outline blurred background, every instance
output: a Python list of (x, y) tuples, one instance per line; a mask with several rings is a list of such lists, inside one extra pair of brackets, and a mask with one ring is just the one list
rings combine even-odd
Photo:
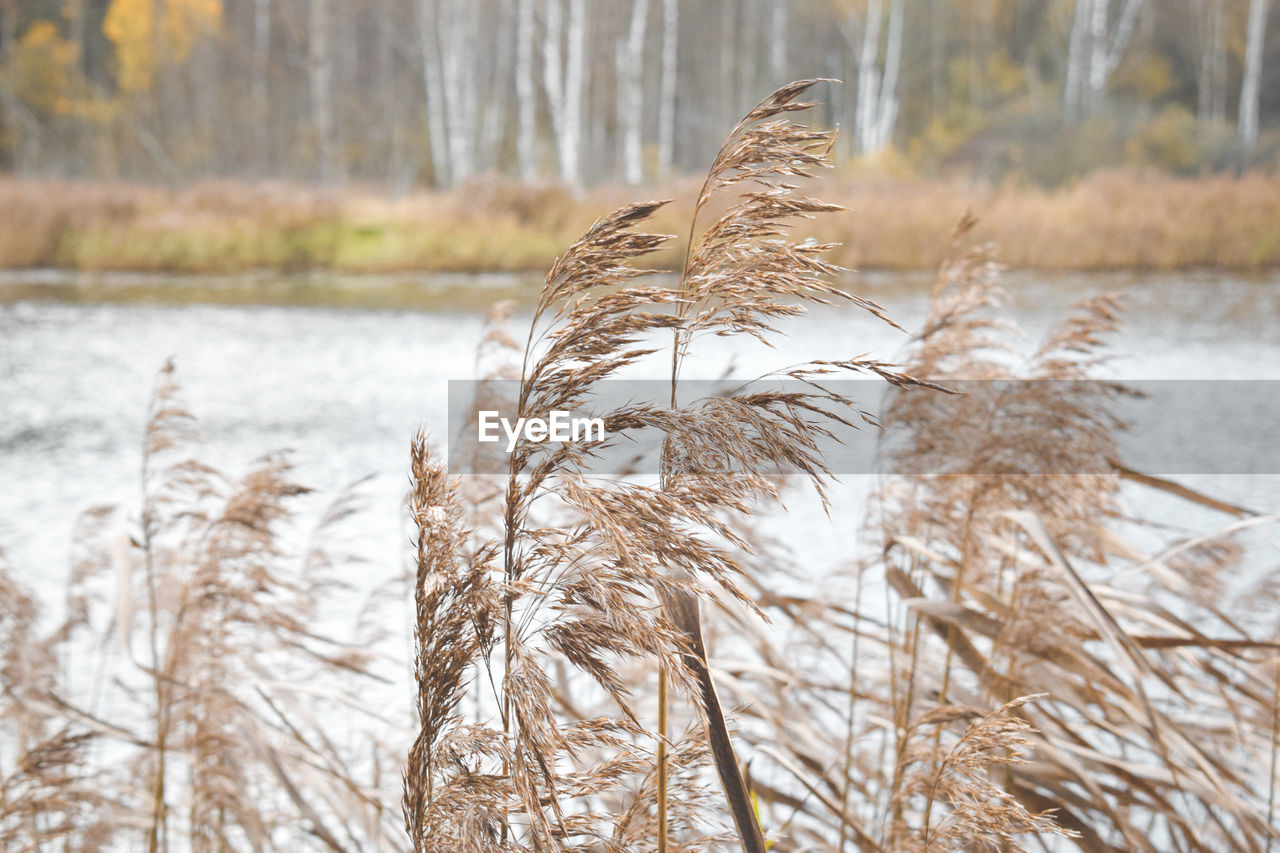
[(840, 159), (851, 168), (862, 159), (899, 173), (1018, 178), (1053, 186), (1101, 167), (1143, 166), (1185, 174), (1275, 165), (1280, 142), (1280, 21), (1267, 26), (1267, 0), (610, 0), (3, 0), (0, 4), (0, 166), (15, 174), (184, 184), (205, 178), (274, 178), (330, 186), (359, 182), (390, 192), (457, 185), (483, 173), (524, 180), (555, 177), (568, 184), (639, 183), (705, 169), (724, 134), (745, 109), (785, 81), (816, 76), (839, 78), (845, 85), (823, 90), (827, 119), (842, 127)]
[(968, 207), (981, 215), (980, 236), (999, 242), (1010, 266), (1046, 269), (1263, 269), (1279, 265), (1280, 19), (1263, 0), (633, 0), (0, 0), (0, 227), (0, 267), (181, 273), (324, 270), (355, 273), (541, 271), (596, 217), (633, 198), (638, 184), (679, 202), (658, 225), (681, 234), (689, 198), (727, 132), (749, 107), (786, 81), (819, 76), (845, 81), (817, 88), (821, 122), (840, 126), (836, 163), (822, 193), (857, 214), (818, 236), (844, 245), (834, 259), (850, 268), (933, 269), (952, 225)]
[[(813, 88), (819, 107), (804, 120), (840, 127), (835, 164), (812, 191), (851, 210), (804, 225), (810, 235), (836, 244), (831, 260), (864, 273), (849, 285), (878, 299), (910, 328), (927, 314), (929, 285), (954, 224), (968, 208), (981, 219), (974, 238), (995, 243), (1003, 263), (1024, 270), (1009, 300), (1020, 321), (1041, 328), (1075, 299), (1106, 289), (1125, 289), (1132, 310), (1123, 371), (1134, 377), (1267, 377), (1276, 313), (1275, 271), (1280, 265), (1280, 13), (1263, 0), (415, 0), (0, 0), (0, 400), (0, 478), (26, 484), (0, 497), (0, 541), (28, 567), (58, 559), (70, 514), (132, 495), (136, 447), (152, 375), (174, 355), (207, 428), (239, 460), (283, 446), (302, 450), (318, 484), (333, 487), (382, 471), (385, 540), (394, 551), (406, 437), (443, 420), (444, 380), (469, 377), (486, 311), (501, 298), (527, 309), (545, 270), (598, 216), (640, 197), (675, 198), (653, 221), (655, 230), (685, 236), (701, 177), (740, 115), (783, 82), (820, 75), (845, 81)], [(808, 324), (809, 339), (829, 320), (830, 357), (848, 357), (846, 316)], [(651, 258), (661, 268), (679, 267), (684, 236)], [(891, 354), (901, 337), (859, 343)]]

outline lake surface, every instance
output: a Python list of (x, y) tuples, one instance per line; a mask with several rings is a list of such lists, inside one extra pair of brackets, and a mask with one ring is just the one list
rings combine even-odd
[[(408, 538), (402, 511), (409, 441), (417, 429), (443, 429), (447, 380), (471, 378), (485, 311), (496, 299), (513, 298), (528, 312), (540, 279), (514, 276), (279, 279), (177, 279), (147, 276), (78, 277), (57, 273), (0, 275), (0, 545), (19, 579), (56, 594), (69, 570), (71, 535), (79, 513), (99, 504), (120, 504), (136, 517), (141, 439), (153, 378), (166, 359), (173, 357), (191, 409), (198, 416), (213, 461), (239, 472), (258, 456), (283, 447), (294, 451), (299, 480), (329, 494), (366, 475), (367, 506), (360, 525), (374, 561), (387, 570), (400, 565)], [(1114, 339), (1111, 375), (1131, 379), (1280, 379), (1280, 274), (1250, 279), (1207, 273), (1168, 275), (1044, 275), (1019, 272), (1005, 276), (1011, 314), (1034, 339), (1075, 301), (1099, 291), (1114, 290), (1126, 296), (1126, 330)], [(715, 377), (730, 365), (746, 377), (810, 357), (844, 358), (865, 353), (893, 361), (907, 338), (858, 311), (825, 309), (786, 323), (776, 351), (718, 343), (700, 349), (685, 375)], [(880, 303), (907, 329), (918, 325), (927, 311), (928, 276), (879, 274), (866, 276), (852, 286)], [(1209, 482), (1222, 497), (1267, 511), (1280, 509), (1277, 477), (1235, 477)], [(832, 556), (848, 552), (848, 539), (802, 500), (792, 506), (803, 524), (833, 531), (813, 538), (815, 552)], [(522, 337), (527, 313), (519, 313), (511, 325)]]

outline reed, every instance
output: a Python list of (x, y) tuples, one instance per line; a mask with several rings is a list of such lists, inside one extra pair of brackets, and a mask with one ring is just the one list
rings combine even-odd
[[(661, 248), (667, 237), (632, 230), (663, 209), (662, 201), (630, 205), (599, 221), (552, 267), (533, 317), (521, 373), (517, 416), (536, 417), (581, 405), (599, 382), (654, 353), (653, 334), (673, 333), (671, 406), (632, 405), (606, 413), (608, 435), (652, 427), (665, 434), (659, 488), (595, 481), (583, 474), (584, 449), (570, 444), (551, 452), (524, 441), (512, 453), (501, 536), (476, 548), (470, 572), (501, 590), (475, 625), (497, 626), (502, 643), (472, 633), (469, 659), (459, 659), (447, 683), (458, 685), (466, 665), (479, 666), (485, 683), (501, 685), (496, 720), (465, 725), (449, 712), (423, 717), (418, 744), (474, 742), (486, 784), (452, 778), (440, 797), (470, 797), (466, 814), (484, 814), (487, 830), (458, 826), (458, 810), (431, 807), (433, 754), (417, 754), (405, 788), (409, 826), (431, 814), (444, 824), (412, 833), (419, 851), (444, 838), (475, 845), (486, 837), (530, 849), (555, 844), (577, 847), (609, 835), (610, 815), (595, 810), (595, 801), (619, 797), (632, 776), (649, 773), (656, 763), (643, 744), (657, 742), (655, 810), (659, 847), (679, 850), (696, 843), (670, 814), (683, 801), (669, 780), (668, 755), (681, 747), (645, 727), (614, 661), (655, 661), (661, 694), (668, 675), (700, 715), (738, 840), (747, 851), (766, 849), (754, 807), (740, 771), (706, 652), (699, 609), (719, 597), (751, 602), (738, 583), (748, 543), (739, 530), (757, 502), (776, 498), (776, 487), (763, 473), (779, 464), (802, 470), (820, 490), (829, 473), (817, 449), (824, 418), (846, 423), (852, 402), (821, 387), (820, 378), (842, 372), (869, 373), (902, 385), (915, 381), (874, 361), (855, 359), (790, 368), (782, 375), (810, 382), (810, 392), (741, 392), (676, 406), (681, 362), (694, 340), (704, 335), (743, 335), (767, 341), (778, 318), (801, 314), (805, 303), (849, 302), (886, 321), (878, 305), (839, 290), (830, 281), (841, 270), (820, 258), (828, 246), (789, 237), (792, 224), (840, 208), (803, 196), (794, 182), (827, 165), (832, 133), (793, 124), (787, 115), (810, 108), (801, 96), (819, 80), (785, 86), (750, 112), (727, 138), (698, 196), (683, 270), (674, 285), (635, 286), (630, 282), (645, 272), (631, 263)], [(613, 715), (582, 720), (560, 715), (546, 672), (557, 658), (591, 678), (613, 702)], [(439, 628), (420, 603), (418, 660), (431, 662)], [(536, 522), (537, 505), (556, 499), (575, 521), (551, 529)], [(450, 572), (431, 556), (418, 560), (419, 588), (448, 583)], [(723, 212), (707, 225), (699, 217), (715, 202)], [(420, 702), (432, 679), (420, 672)], [(592, 766), (583, 757), (593, 750), (601, 754)]]
[[(881, 543), (851, 562), (857, 587), (885, 585), (885, 618), (829, 601), (817, 590), (780, 596), (763, 583), (756, 600), (789, 639), (790, 658), (811, 661), (805, 675), (780, 674), (777, 631), (753, 636), (755, 655), (742, 665), (735, 696), (786, 696), (792, 704), (781, 714), (753, 701), (743, 712), (756, 717), (749, 746), (771, 786), (760, 790), (762, 800), (791, 814), (791, 844), (840, 849), (850, 840), (859, 849), (1024, 849), (1048, 835), (1060, 836), (1054, 850), (1265, 849), (1276, 834), (1270, 794), (1274, 737), (1274, 620), (1249, 626), (1247, 595), (1269, 596), (1266, 576), (1238, 599), (1217, 582), (1239, 572), (1239, 532), (1275, 521), (1160, 479), (1137, 476), (1116, 459), (1114, 401), (1127, 390), (1113, 382), (1087, 381), (1105, 358), (1105, 339), (1119, 330), (1118, 303), (1105, 294), (1087, 301), (1030, 349), (1000, 311), (999, 272), (990, 247), (965, 245), (973, 221), (963, 220), (941, 269), (930, 315), (907, 351), (906, 371), (946, 384), (964, 379), (1054, 378), (1073, 381), (992, 384), (997, 400), (968, 385), (965, 397), (899, 392), (885, 411), (886, 449), (914, 469), (943, 474), (888, 476), (871, 505), (862, 538)], [(1184, 540), (1169, 535), (1153, 550), (1130, 541), (1136, 493), (1121, 490), (1121, 478), (1245, 519)], [(1014, 727), (1013, 741), (966, 753), (981, 773), (948, 782), (955, 766), (950, 754), (992, 709)], [(1010, 459), (1008, 474), (969, 475), (975, 460)], [(849, 677), (843, 682), (826, 676), (843, 661)], [(940, 796), (954, 781), (957, 797)]]
[(5, 688), (0, 692), (0, 721), (3, 725), (3, 750), (0, 754), (0, 846), (7, 850), (39, 849), (88, 837), (106, 840), (110, 835), (110, 820), (103, 820), (98, 810), (110, 807), (112, 801), (99, 790), (94, 775), (87, 767), (87, 753), (95, 733), (57, 713), (57, 653), (65, 638), (61, 631), (46, 635), (41, 632), (38, 605), (11, 577), (3, 554), (0, 550), (0, 674)]
[[(318, 513), (285, 454), (271, 454), (234, 473), (214, 464), (171, 364), (159, 372), (140, 450), (139, 496), (134, 507), (91, 509), (77, 523), (64, 621), (49, 622), (0, 556), (0, 846), (15, 850), (234, 850), (595, 851), (744, 849), (785, 851), (1270, 850), (1280, 835), (1275, 813), (1279, 718), (1274, 573), (1241, 583), (1245, 535), (1277, 520), (1130, 468), (1118, 456), (1116, 402), (1128, 389), (1097, 378), (1122, 315), (1119, 301), (1105, 294), (1079, 304), (1040, 342), (1028, 345), (1001, 310), (1001, 264), (973, 217), (965, 216), (943, 249), (929, 314), (894, 366), (865, 357), (783, 369), (805, 392), (749, 390), (689, 402), (680, 394), (705, 335), (774, 341), (778, 324), (814, 305), (849, 305), (852, 319), (892, 323), (875, 304), (841, 289), (832, 247), (805, 238), (828, 230), (841, 208), (805, 195), (827, 164), (831, 133), (797, 124), (814, 81), (799, 81), (766, 98), (731, 133), (693, 201), (632, 203), (597, 221), (552, 264), (527, 333), (513, 334), (511, 305), (495, 306), (477, 354), (482, 377), (515, 382), (519, 416), (582, 408), (602, 381), (647, 362), (672, 376), (671, 400), (605, 412), (613, 441), (644, 429), (665, 435), (656, 479), (592, 477), (585, 446), (518, 443), (502, 477), (456, 476), (420, 433), (410, 449), (411, 574), (363, 601), (338, 579), (356, 574), (342, 546), (359, 520), (357, 491), (342, 492)], [(831, 428), (876, 420), (823, 382), (856, 373), (891, 395), (881, 417), (885, 457), (943, 476), (885, 475), (848, 541), (847, 560), (836, 566), (798, 565), (793, 544), (761, 533), (757, 515), (801, 487), (826, 495), (834, 486), (819, 447)], [(1147, 488), (1229, 516), (1222, 529), (1183, 535), (1152, 524), (1133, 542)], [(411, 590), (412, 662), (400, 661), (385, 609)], [(1068, 381), (994, 384), (1001, 396), (945, 393), (965, 379)], [(362, 614), (346, 640), (322, 616), (340, 603)], [(412, 673), (412, 704), (369, 698), (399, 688), (394, 672)], [(1007, 473), (968, 473), (998, 453), (1011, 461)], [(681, 266), (672, 278), (647, 277), (663, 257)], [(678, 218), (685, 243), (657, 233)], [(791, 481), (769, 475), (778, 466), (802, 473)]]
[(293, 845), (288, 837), (305, 837), (327, 850), (371, 849), (400, 834), (375, 779), (396, 766), (393, 749), (380, 732), (388, 721), (360, 698), (386, 667), (376, 633), (361, 626), (348, 642), (316, 626), (324, 604), (351, 592), (333, 576), (353, 571), (336, 542), (356, 509), (357, 493), (342, 491), (309, 526), (294, 506), (311, 491), (294, 482), (284, 454), (264, 456), (236, 477), (209, 463), (194, 415), (186, 408), (172, 363), (158, 377), (142, 442), (141, 495), (134, 519), (110, 506), (91, 510), (77, 525), (76, 555), (67, 595), (67, 620), (41, 635), (34, 605), (0, 566), (0, 649), (5, 663), (0, 744), (0, 845), (7, 850), (261, 850)]

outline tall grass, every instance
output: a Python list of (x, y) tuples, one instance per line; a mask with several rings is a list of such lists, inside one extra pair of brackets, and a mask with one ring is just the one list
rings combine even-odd
[(58, 680), (57, 649), (63, 636), (40, 633), (37, 604), (12, 579), (0, 551), (0, 672), (5, 686), (0, 694), (0, 719), (5, 731), (3, 761), (0, 765), (0, 848), (16, 850), (86, 838), (104, 839), (110, 836), (109, 823), (94, 814), (107, 802), (87, 767), (86, 753), (92, 733), (74, 725), (55, 710), (51, 695)]
[[(1205, 535), (1145, 548), (1131, 541), (1135, 493), (1120, 490), (1121, 477), (1134, 473), (1115, 462), (1113, 400), (1126, 389), (1111, 382), (1092, 382), (1107, 335), (1118, 331), (1117, 302), (1105, 294), (1087, 301), (1029, 352), (999, 310), (999, 270), (988, 247), (964, 248), (965, 220), (940, 271), (931, 313), (909, 349), (907, 371), (945, 383), (963, 379), (1051, 378), (1075, 381), (991, 384), (992, 397), (967, 384), (965, 397), (902, 393), (885, 412), (887, 447), (915, 469), (939, 474), (888, 477), (871, 507), (864, 536), (878, 543), (851, 565), (857, 587), (886, 586), (884, 615), (869, 611), (861, 591), (851, 604), (761, 590), (759, 601), (810, 665), (813, 677), (780, 674), (776, 635), (756, 634), (756, 666), (745, 664), (739, 699), (759, 721), (753, 746), (772, 763), (777, 782), (759, 795), (787, 810), (795, 843), (877, 850), (1022, 849), (1027, 835), (1063, 834), (1058, 845), (1087, 850), (1264, 850), (1276, 835), (1273, 797), (1275, 622), (1247, 602), (1271, 602), (1272, 574), (1229, 597), (1220, 581), (1240, 571), (1239, 530), (1275, 519), (1255, 516)], [(971, 749), (993, 706), (1015, 724), (984, 749)], [(1233, 514), (1255, 514), (1175, 486), (1174, 495)], [(974, 461), (1003, 458), (1019, 473), (973, 475)], [(1169, 490), (1167, 480), (1137, 478), (1147, 486)], [(829, 676), (844, 661), (845, 681)], [(976, 771), (956, 778), (958, 764)], [(758, 699), (772, 694), (780, 710)]]
[[(0, 267), (225, 274), (250, 271), (388, 273), (407, 271), (546, 271), (560, 252), (597, 217), (627, 201), (627, 189), (598, 187), (579, 197), (555, 185), (524, 185), (485, 178), (453, 192), (417, 192), (395, 200), (358, 186), (335, 195), (297, 186), (210, 182), (175, 191), (128, 185), (94, 185), (0, 178)], [(983, 210), (982, 236), (1003, 245), (1005, 261), (1014, 267), (1059, 270), (1173, 270), (1204, 267), (1249, 271), (1280, 266), (1280, 246), (1274, 225), (1280, 215), (1280, 177), (1268, 173), (1190, 178), (1128, 172), (1101, 172), (1055, 190), (1014, 183), (993, 186), (950, 180), (855, 174), (821, 178), (821, 195), (854, 211), (858, 216), (814, 225), (817, 239), (841, 243), (829, 257), (838, 264), (865, 269), (931, 269), (942, 260), (938, 240), (968, 207)], [(698, 184), (678, 182), (661, 190), (682, 199), (653, 214), (655, 230), (681, 235), (645, 262), (657, 266), (678, 267)]]
[[(766, 849), (709, 667), (699, 609), (720, 595), (749, 603), (738, 581), (748, 543), (737, 530), (758, 500), (777, 497), (765, 470), (782, 463), (806, 472), (819, 487), (829, 473), (816, 449), (823, 428), (805, 417), (814, 413), (843, 422), (849, 402), (814, 384), (808, 392), (735, 394), (675, 407), (681, 362), (695, 340), (704, 335), (769, 337), (778, 318), (799, 315), (805, 303), (853, 302), (883, 320), (879, 306), (838, 290), (828, 280), (840, 270), (820, 258), (827, 246), (788, 238), (791, 223), (839, 208), (801, 195), (794, 183), (827, 164), (832, 134), (792, 124), (786, 115), (812, 106), (798, 99), (815, 80), (781, 89), (754, 109), (729, 136), (700, 191), (683, 270), (673, 286), (630, 284), (644, 272), (629, 263), (661, 247), (666, 237), (633, 231), (662, 208), (661, 202), (630, 205), (599, 221), (553, 266), (533, 317), (521, 375), (517, 417), (538, 417), (579, 407), (599, 383), (652, 354), (654, 333), (673, 332), (671, 407), (630, 405), (605, 415), (609, 435), (652, 426), (666, 434), (659, 488), (589, 479), (581, 470), (588, 450), (571, 444), (551, 452), (525, 441), (512, 453), (501, 534), (474, 548), (465, 574), (468, 592), (465, 607), (444, 599), (465, 532), (449, 506), (454, 487), (438, 485), (444, 473), (415, 462), (418, 482), (417, 518), (456, 519), (446, 529), (420, 522), (420, 535), (437, 541), (418, 561), (418, 682), (424, 716), (406, 782), (406, 819), (417, 850), (432, 850), (444, 842), (481, 849), (489, 838), (531, 849), (554, 845), (586, 849), (607, 839), (625, 849), (611, 814), (598, 811), (601, 800), (645, 796), (653, 773), (655, 802), (629, 802), (627, 811), (654, 815), (659, 850), (701, 843), (669, 818), (689, 804), (671, 785), (671, 757), (682, 745), (644, 721), (618, 666), (652, 662), (662, 682), (670, 675), (700, 715), (738, 840), (746, 851)], [(547, 672), (560, 660), (595, 682), (614, 707), (609, 715), (583, 718), (559, 706)], [(466, 672), (475, 666), (478, 684), (497, 685), (499, 707), (469, 723), (456, 713)], [(866, 372), (901, 384), (913, 381), (872, 361), (854, 359), (790, 368), (785, 375), (808, 380), (839, 372)], [(435, 778), (449, 751), (463, 749), (475, 756), (470, 774)], [(552, 500), (572, 519), (554, 528), (537, 519)], [(724, 213), (707, 224), (697, 216), (716, 200)], [(415, 446), (415, 461), (426, 455), (421, 439)]]
[[(1119, 383), (1093, 381), (1120, 326), (1120, 302), (1104, 294), (1080, 304), (1040, 342), (1029, 346), (1001, 311), (1000, 263), (965, 216), (944, 250), (928, 316), (894, 367), (867, 357), (788, 368), (778, 375), (808, 382), (805, 392), (745, 392), (688, 403), (680, 393), (688, 359), (707, 335), (775, 340), (775, 325), (817, 303), (856, 307), (849, 322), (892, 323), (875, 304), (838, 289), (831, 247), (806, 239), (840, 210), (801, 192), (826, 165), (831, 134), (794, 123), (812, 80), (779, 89), (733, 130), (682, 224), (689, 239), (675, 280), (645, 277), (674, 241), (651, 229), (673, 205), (633, 203), (599, 220), (552, 265), (527, 334), (512, 333), (510, 306), (496, 306), (477, 354), (483, 376), (516, 379), (520, 416), (576, 409), (603, 380), (650, 360), (673, 377), (669, 404), (628, 404), (607, 414), (609, 436), (654, 428), (667, 436), (654, 482), (592, 478), (584, 445), (518, 444), (501, 478), (452, 475), (421, 433), (411, 443), (412, 574), (397, 591), (412, 598), (412, 695), (380, 703), (397, 662), (385, 631), (386, 588), (364, 603), (340, 580), (356, 573), (339, 544), (359, 517), (355, 492), (342, 493), (317, 515), (284, 454), (266, 456), (234, 475), (213, 464), (170, 364), (159, 373), (143, 438), (136, 507), (92, 509), (79, 522), (63, 621), (49, 621), (0, 558), (0, 846), (7, 850), (708, 850), (1270, 850), (1280, 838), (1275, 799), (1280, 687), (1274, 572), (1238, 583), (1248, 553), (1237, 537), (1276, 520), (1126, 467), (1117, 452)], [(762, 533), (757, 514), (793, 489), (833, 488), (819, 442), (831, 426), (862, 419), (857, 405), (822, 384), (849, 373), (874, 376), (891, 394), (881, 417), (886, 456), (944, 476), (885, 475), (862, 518), (842, 520), (848, 560), (836, 566), (798, 565), (794, 543)], [(1132, 537), (1149, 488), (1232, 517), (1223, 529), (1182, 537), (1155, 525)], [(964, 379), (1070, 379), (988, 385), (1001, 396), (946, 393)], [(968, 474), (998, 452), (1020, 473)], [(353, 629), (330, 619), (338, 604), (361, 614)], [(803, 473), (794, 483), (766, 475), (778, 464)]]
[[(656, 660), (697, 702), (711, 753), (740, 846), (759, 850), (766, 834), (779, 849), (1024, 849), (1035, 837), (1087, 849), (1264, 849), (1274, 818), (1260, 782), (1276, 733), (1268, 671), (1276, 646), (1228, 618), (1218, 602), (1195, 598), (1170, 563), (1193, 550), (1198, 574), (1232, 571), (1235, 550), (1212, 538), (1149, 555), (1122, 538), (1121, 478), (1135, 474), (1118, 462), (1112, 401), (1126, 390), (1112, 382), (1092, 382), (1106, 336), (1117, 331), (1119, 303), (1107, 294), (1086, 301), (1029, 353), (998, 313), (1000, 268), (988, 247), (964, 248), (975, 221), (966, 217), (951, 240), (924, 328), (914, 337), (903, 371), (864, 362), (841, 366), (874, 371), (902, 389), (885, 413), (889, 452), (949, 476), (889, 478), (873, 505), (869, 530), (884, 542), (856, 564), (857, 584), (881, 584), (887, 618), (876, 618), (863, 605), (778, 593), (777, 549), (759, 540), (745, 520), (758, 500), (777, 494), (756, 472), (786, 457), (821, 486), (826, 469), (806, 453), (813, 435), (779, 412), (816, 401), (730, 398), (679, 409), (616, 412), (610, 429), (658, 425), (667, 435), (661, 489), (586, 483), (571, 448), (545, 458), (526, 445), (513, 458), (502, 536), (473, 552), (493, 561), (470, 569), (508, 589), (482, 623), (504, 639), (475, 644), (478, 683), (499, 685), (490, 724), (456, 715), (423, 722), (424, 739), (457, 730), (488, 745), (465, 785), (484, 783), (484, 826), (459, 827), (455, 799), (439, 818), (463, 846), (485, 836), (519, 848), (623, 849), (617, 814), (660, 813), (641, 846), (676, 849), (709, 843), (679, 823), (662, 826), (663, 809), (692, 807), (676, 790), (648, 804), (633, 798), (612, 815), (596, 810), (620, 796), (648, 797), (651, 766), (662, 779), (664, 758), (641, 747), (664, 735), (639, 713), (636, 697), (662, 690), (627, 661)], [(626, 236), (621, 227), (657, 212), (657, 205), (633, 206), (601, 221), (553, 268), (535, 316), (522, 374), (520, 415), (574, 406), (595, 382), (650, 354), (655, 330), (675, 330), (674, 382), (682, 355), (701, 329), (768, 336), (771, 317), (798, 312), (804, 300), (846, 298), (811, 279), (836, 272), (780, 238), (791, 214), (831, 213), (835, 208), (800, 197), (790, 180), (821, 164), (823, 136), (800, 130), (805, 145), (769, 145), (791, 132), (769, 117), (757, 131), (736, 130), (712, 168), (709, 191), (736, 185), (720, 168), (766, 185), (726, 204), (724, 217), (690, 239), (684, 271), (672, 289), (627, 287), (592, 298), (590, 284), (618, 287), (635, 273), (620, 264), (660, 245), (653, 235)], [(556, 694), (546, 673), (560, 660), (598, 682), (608, 717), (587, 717), (575, 701), (572, 674)], [(1000, 400), (917, 387), (912, 375), (939, 381), (1016, 378), (1073, 380), (999, 385)], [(703, 611), (724, 643), (751, 643), (756, 657), (727, 673), (709, 665)], [(551, 718), (567, 733), (591, 720), (619, 737), (610, 743), (555, 740)], [(1008, 475), (964, 475), (999, 450), (1011, 459)], [(560, 527), (532, 521), (541, 499), (563, 501)], [(429, 798), (420, 779), (406, 788), (409, 817)], [(610, 773), (581, 785), (588, 750)], [(428, 559), (418, 566), (421, 587), (446, 583)], [(1189, 611), (1176, 614), (1160, 602), (1179, 591)], [(558, 297), (573, 297), (545, 328), (539, 325)], [(1125, 589), (1140, 569), (1156, 578), (1146, 589)], [(434, 643), (430, 620), (419, 623), (419, 643)], [(414, 836), (423, 851), (446, 829)], [(1204, 505), (1216, 503), (1187, 489), (1173, 490)], [(774, 627), (762, 628), (753, 613), (772, 615)], [(640, 604), (660, 601), (662, 618)], [(734, 765), (750, 761), (749, 781)]]
[(141, 496), (132, 519), (113, 507), (92, 510), (78, 526), (77, 557), (69, 584), (66, 620), (45, 636), (32, 600), (0, 570), (0, 645), (5, 661), (0, 762), (0, 839), (5, 850), (261, 850), (292, 846), (301, 837), (330, 850), (377, 849), (399, 834), (378, 775), (393, 777), (400, 740), (383, 741), (387, 718), (361, 697), (384, 679), (385, 658), (371, 625), (360, 626), (347, 641), (321, 622), (325, 603), (352, 593), (337, 576), (353, 572), (334, 537), (345, 536), (357, 495), (343, 492), (308, 526), (293, 505), (309, 491), (293, 482), (288, 459), (280, 453), (257, 460), (239, 477), (212, 466), (170, 363), (158, 376), (141, 450)]

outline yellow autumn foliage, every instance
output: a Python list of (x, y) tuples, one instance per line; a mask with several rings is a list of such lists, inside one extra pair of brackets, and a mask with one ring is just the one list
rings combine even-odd
[[(158, 66), (163, 62), (182, 64), (199, 38), (217, 32), (222, 22), (222, 0), (112, 0), (103, 23), (103, 32), (116, 49), (118, 82), (125, 92), (147, 91), (151, 86)], [(158, 6), (161, 17), (158, 40), (155, 19)]]
[(51, 114), (65, 112), (74, 82), (78, 52), (75, 44), (63, 37), (54, 23), (39, 19), (31, 25), (19, 41), (13, 59), (11, 84), (14, 92), (26, 104), (38, 113)]

